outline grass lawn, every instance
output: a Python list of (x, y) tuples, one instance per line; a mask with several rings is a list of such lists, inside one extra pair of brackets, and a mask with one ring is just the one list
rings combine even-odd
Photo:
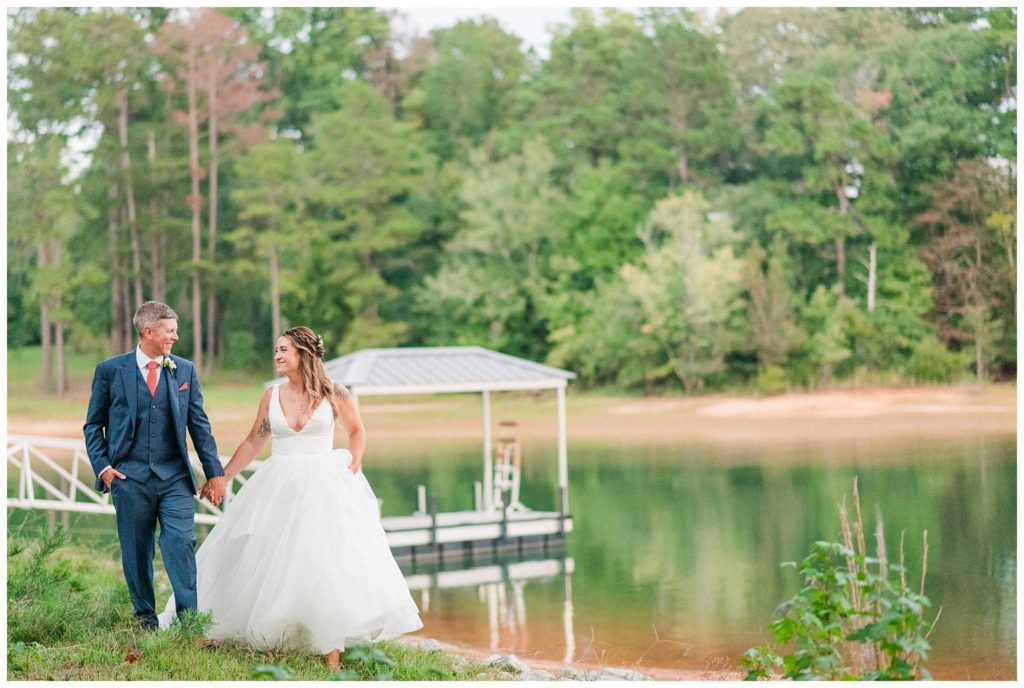
[(8, 617), (7, 680), (242, 680), (258, 678), (288, 678), (300, 680), (361, 679), (392, 680), (469, 680), (488, 670), (481, 664), (452, 655), (385, 641), (371, 645), (348, 648), (342, 659), (342, 675), (332, 674), (318, 655), (253, 651), (242, 647), (203, 648), (198, 641), (210, 620), (201, 616), (161, 632), (143, 632), (136, 626), (125, 581), (116, 562), (82, 547), (66, 544), (59, 530), (36, 537), (12, 536), (8, 541)]

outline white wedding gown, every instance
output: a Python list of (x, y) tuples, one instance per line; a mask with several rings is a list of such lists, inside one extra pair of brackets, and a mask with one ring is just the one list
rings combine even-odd
[[(324, 654), (355, 644), (392, 638), (422, 628), (418, 610), (388, 545), (380, 520), (376, 498), (362, 471), (355, 474), (347, 467), (353, 458), (347, 449), (333, 449), (334, 421), (330, 403), (324, 399), (299, 433), (286, 424), (276, 385), (270, 399), (269, 421), (272, 434), (272, 454), (236, 494), (197, 552), (197, 593), (199, 610), (212, 612), (213, 625), (206, 635), (210, 639), (243, 644), (259, 650), (286, 649)], [(173, 595), (160, 618), (161, 628), (169, 627), (175, 610)]]

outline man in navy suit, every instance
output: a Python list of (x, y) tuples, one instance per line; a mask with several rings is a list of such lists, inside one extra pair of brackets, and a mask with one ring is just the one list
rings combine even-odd
[(197, 609), (194, 521), (194, 497), (198, 488), (189, 463), (185, 433), (187, 427), (208, 482), (203, 487), (203, 494), (217, 504), (223, 498), (225, 486), (224, 474), (203, 402), (194, 363), (169, 354), (177, 338), (177, 313), (164, 303), (153, 301), (142, 304), (132, 320), (141, 340), (134, 351), (103, 361), (96, 367), (84, 430), (87, 452), (97, 476), (96, 489), (110, 493), (115, 508), (123, 568), (136, 616), (144, 628), (157, 629), (153, 581), (155, 526), (160, 525), (159, 542), (164, 564), (173, 589), (178, 614)]

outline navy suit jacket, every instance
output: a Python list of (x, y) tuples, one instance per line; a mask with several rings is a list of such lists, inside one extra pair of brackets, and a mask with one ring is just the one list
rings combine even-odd
[[(98, 475), (108, 466), (116, 467), (128, 457), (136, 429), (138, 383), (135, 377), (141, 374), (137, 366), (135, 350), (106, 360), (96, 366), (84, 429), (87, 453), (96, 474), (96, 489), (102, 492), (109, 491)], [(177, 403), (170, 404), (178, 448), (185, 464), (193, 487), (193, 492), (197, 492), (197, 485), (189, 463), (185, 433), (187, 428), (207, 479), (224, 475), (209, 421), (203, 406), (203, 400), (194, 364), (186, 359), (171, 355), (170, 359), (176, 364), (178, 370), (163, 369), (164, 383), (174, 385), (171, 389)]]

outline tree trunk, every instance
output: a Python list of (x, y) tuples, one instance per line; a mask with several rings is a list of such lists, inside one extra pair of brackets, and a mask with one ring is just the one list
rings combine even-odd
[(142, 284), (141, 251), (138, 228), (138, 223), (134, 198), (134, 191), (130, 173), (130, 158), (127, 127), (128, 123), (128, 103), (127, 88), (122, 84), (118, 90), (119, 114), (118, 121), (119, 139), (122, 150), (122, 167), (125, 185), (132, 257), (132, 267), (135, 307), (141, 306), (144, 301)]
[[(40, 305), (41, 335), (41, 384), (43, 389), (49, 392), (53, 387), (53, 375), (52, 362), (51, 325), (49, 299), (48, 294), (40, 294)], [(45, 240), (41, 240), (37, 246), (38, 268), (42, 270), (48, 267), (48, 254)]]
[(113, 204), (119, 194), (116, 185), (111, 185), (108, 191), (108, 198), (112, 203), (108, 213), (109, 252), (110, 260), (111, 291), (111, 344), (114, 354), (122, 353), (128, 349), (123, 338), (124, 329), (122, 317), (121, 291), (122, 293), (118, 251), (118, 209)]
[[(149, 227), (151, 296), (155, 300), (166, 302), (166, 291), (164, 267), (161, 262), (161, 232), (158, 225), (158, 213), (156, 192), (149, 200), (150, 229)], [(151, 170), (155, 170), (156, 152), (155, 135), (151, 130), (148, 134), (148, 147), (147, 154)]]
[(67, 391), (67, 381), (64, 348), (64, 326), (58, 321), (55, 325), (55, 343), (56, 365), (56, 393), (58, 398), (63, 398)]
[(978, 309), (978, 314), (976, 320), (974, 336), (975, 342), (976, 374), (977, 380), (979, 384), (984, 385), (987, 378), (987, 374), (984, 357), (984, 318), (980, 309)]
[[(56, 385), (56, 393), (58, 398), (63, 398), (67, 390), (66, 364), (64, 350), (64, 326), (60, 319), (61, 298), (58, 294), (55, 298), (55, 310), (58, 315), (54, 324), (55, 335)], [(54, 266), (59, 266), (61, 253), (59, 241), (55, 241), (53, 251)]]
[(210, 375), (215, 357), (216, 327), (216, 286), (217, 278), (215, 266), (217, 223), (218, 177), (218, 152), (217, 148), (218, 126), (216, 107), (217, 101), (216, 87), (214, 78), (215, 70), (211, 69), (207, 93), (207, 107), (209, 112), (208, 127), (210, 162), (208, 228), (208, 259), (211, 267), (207, 283), (207, 366), (204, 374)]
[(275, 340), (283, 331), (281, 327), (280, 298), (280, 294), (278, 270), (278, 262), (276, 245), (272, 242), (269, 247), (271, 289), (272, 309), (272, 336)]
[[(839, 286), (840, 294), (845, 294), (845, 288), (844, 282), (845, 276), (845, 236), (840, 234), (835, 237), (837, 272), (837, 279)], [(850, 207), (849, 200), (842, 184), (836, 184), (835, 191), (839, 202), (841, 215), (845, 216), (849, 213)]]
[[(122, 258), (119, 254), (118, 261), (118, 270), (121, 277), (120, 283), (122, 291), (121, 296), (122, 310), (123, 336), (126, 350), (132, 348), (136, 342), (136, 333), (134, 329), (133, 317), (135, 310), (132, 306), (129, 285), (128, 281), (125, 276), (126, 270), (122, 262)], [(120, 209), (122, 219), (123, 221), (123, 209)]]
[(869, 248), (868, 279), (867, 285), (868, 289), (867, 298), (867, 312), (872, 313), (875, 307), (875, 301), (877, 277), (877, 242), (872, 242)]
[(685, 184), (689, 182), (690, 176), (688, 165), (688, 161), (685, 149), (680, 145), (679, 156), (677, 163), (677, 167), (681, 183)]
[(192, 259), (193, 263), (192, 286), (192, 320), (194, 340), (193, 360), (198, 370), (203, 370), (200, 269), (201, 251), (201, 224), (200, 169), (198, 152), (199, 140), (198, 125), (196, 49), (190, 45), (187, 56), (188, 68), (187, 89), (191, 187), (192, 231)]

